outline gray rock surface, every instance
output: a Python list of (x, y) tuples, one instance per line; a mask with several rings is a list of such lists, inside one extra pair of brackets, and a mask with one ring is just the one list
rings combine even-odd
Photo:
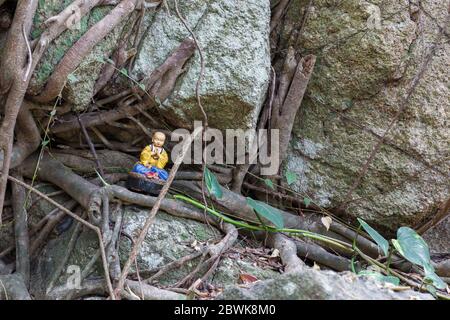
[[(216, 229), (205, 224), (175, 217), (159, 212), (145, 239), (137, 259), (139, 271), (143, 272), (157, 268), (194, 252), (203, 244), (216, 242), (224, 236)], [(67, 247), (73, 227), (61, 236), (49, 242), (44, 249), (33, 269), (35, 287), (32, 289), (36, 293), (42, 292), (48, 284), (67, 251)], [(226, 284), (237, 283), (241, 273), (251, 274), (259, 279), (269, 279), (278, 273), (269, 269), (263, 269), (253, 265), (253, 261), (245, 258), (239, 259), (232, 259), (225, 256), (218, 266), (217, 270), (211, 280), (214, 285), (221, 287)], [(71, 255), (57, 284), (64, 284), (71, 274), (65, 272), (69, 266), (82, 270), (97, 251), (98, 245), (98, 239), (92, 231), (83, 231), (78, 240), (75, 249)], [(136, 239), (150, 210), (134, 206), (126, 206), (124, 210), (123, 233)], [(196, 267), (199, 261), (198, 259), (187, 263), (183, 267), (170, 271), (159, 280), (159, 285), (168, 285), (176, 283)], [(121, 235), (119, 256), (123, 265), (126, 260), (131, 248), (131, 243), (127, 236)], [(99, 260), (91, 277), (100, 277), (104, 273)], [(134, 265), (131, 272), (135, 271)]]
[(218, 299), (231, 300), (342, 300), (432, 300), (432, 295), (415, 292), (411, 290), (399, 292), (386, 288), (384, 284), (371, 279), (359, 278), (353, 274), (345, 272), (340, 274), (330, 271), (321, 271), (305, 268), (304, 270), (296, 273), (283, 274), (272, 279), (256, 282), (246, 287), (240, 286), (227, 286)]
[[(270, 75), (270, 60), (268, 39), (269, 33), (270, 8), (268, 0), (233, 1), (221, 0), (195, 0), (191, 1), (178, 1), (180, 12), (196, 36), (203, 51), (205, 67), (200, 93), (202, 103), (208, 116), (210, 126), (221, 129), (230, 128), (254, 128), (264, 98)], [(170, 14), (162, 9), (154, 18), (137, 57), (133, 73), (137, 78), (147, 75), (164, 61), (189, 33), (177, 17), (172, 1), (168, 1), (170, 8)], [(186, 68), (186, 72), (179, 80), (173, 93), (160, 107), (173, 124), (181, 126), (191, 126), (193, 120), (204, 120), (197, 103), (195, 93), (196, 83), (200, 73), (200, 56), (197, 52)]]
[[(448, 3), (430, 0), (417, 2), (405, 0), (395, 1), (357, 1), (347, 0), (331, 3), (325, 0), (318, 0), (313, 3), (308, 19), (298, 43), (298, 48), (304, 53), (314, 53), (318, 55), (316, 67), (303, 104), (296, 118), (291, 144), (283, 170), (296, 172), (300, 178), (292, 185), (296, 191), (309, 193), (317, 203), (325, 207), (339, 206), (345, 200), (346, 195), (373, 148), (390, 124), (412, 84), (414, 78), (421, 70), (434, 43), (438, 45), (405, 109), (372, 163), (360, 186), (353, 192), (352, 201), (348, 204), (347, 211), (352, 217), (360, 217), (386, 231), (394, 231), (401, 225), (414, 225), (433, 213), (450, 192), (448, 178), (450, 171), (450, 131), (447, 126), (450, 116), (450, 88), (449, 84), (450, 48), (447, 36), (438, 36), (440, 27), (445, 27)], [(297, 28), (301, 10), (309, 1), (293, 1), (287, 17), (288, 24), (284, 32), (285, 40), (291, 28)]]

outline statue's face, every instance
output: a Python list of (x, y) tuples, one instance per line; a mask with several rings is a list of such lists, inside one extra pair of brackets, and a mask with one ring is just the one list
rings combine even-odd
[(155, 132), (152, 139), (153, 145), (157, 147), (162, 147), (164, 145), (165, 139), (165, 134), (164, 134), (161, 132)]

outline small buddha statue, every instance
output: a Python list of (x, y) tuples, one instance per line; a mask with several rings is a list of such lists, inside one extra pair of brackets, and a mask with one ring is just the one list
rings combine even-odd
[(140, 161), (133, 166), (132, 172), (142, 174), (151, 179), (159, 179), (165, 181), (168, 179), (168, 173), (164, 168), (168, 161), (168, 153), (164, 150), (163, 146), (166, 138), (165, 134), (161, 132), (155, 132), (152, 136), (152, 143), (143, 149), (140, 155)]

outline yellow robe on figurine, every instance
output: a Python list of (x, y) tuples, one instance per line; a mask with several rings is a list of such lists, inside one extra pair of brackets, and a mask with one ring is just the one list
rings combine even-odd
[[(159, 148), (155, 147), (152, 145), (147, 145), (142, 151), (140, 157), (140, 163), (145, 166), (148, 167), (154, 166), (158, 168), (159, 169), (163, 169), (166, 165), (168, 162), (168, 155), (164, 148)], [(158, 159), (155, 159), (154, 156), (159, 156)]]

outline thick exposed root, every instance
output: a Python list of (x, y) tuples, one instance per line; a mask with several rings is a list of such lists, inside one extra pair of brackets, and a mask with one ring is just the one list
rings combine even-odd
[[(334, 229), (327, 230), (321, 222), (319, 216), (311, 215), (307, 217), (303, 217), (297, 216), (288, 212), (280, 211), (283, 217), (285, 228), (306, 230), (334, 238), (351, 244), (354, 238), (347, 238), (348, 235), (357, 235), (352, 231), (343, 226), (338, 227), (339, 223), (335, 222), (332, 224)], [(259, 222), (256, 217), (253, 208), (248, 205), (245, 197), (222, 187), (222, 199), (213, 199), (217, 208), (239, 219), (253, 222), (258, 224)], [(175, 181), (174, 187), (201, 201), (201, 190), (200, 183), (189, 181)], [(370, 256), (376, 258), (379, 254), (378, 247), (373, 243), (359, 235), (356, 239), (357, 245)], [(332, 249), (344, 255), (349, 255), (349, 251), (340, 249), (332, 245)], [(322, 245), (328, 246), (326, 243)]]
[[(28, 230), (27, 213), (25, 207), (25, 201), (26, 193), (24, 188), (17, 184), (13, 184), (13, 200), (14, 222), (15, 235), (16, 257), (16, 272), (21, 275), (26, 287), (29, 287), (30, 271), (29, 237)], [(18, 175), (16, 178), (21, 179)]]
[(268, 240), (268, 244), (272, 247), (279, 250), (280, 256), (281, 259), (285, 268), (285, 272), (289, 273), (290, 272), (294, 272), (301, 271), (305, 266), (304, 262), (297, 256), (297, 248), (295, 242), (291, 239), (282, 234), (278, 233), (274, 233), (269, 235)]

